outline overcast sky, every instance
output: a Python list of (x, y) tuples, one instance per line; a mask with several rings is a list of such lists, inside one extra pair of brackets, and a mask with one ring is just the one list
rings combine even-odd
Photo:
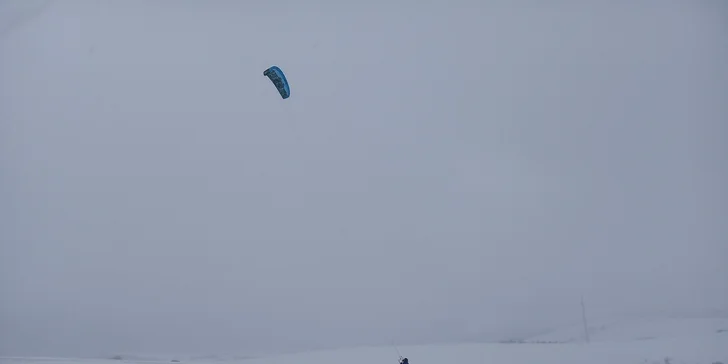
[[(104, 355), (117, 352), (231, 353), (270, 352), (345, 345), (441, 341), (476, 337), (497, 339), (580, 322), (579, 297), (584, 294), (591, 317), (621, 317), (625, 315), (703, 313), (728, 306), (728, 41), (728, 8), (720, 2), (647, 2), (612, 5), (525, 2), (517, 4), (468, 1), (274, 1), (0, 0), (0, 355)], [(293, 96), (283, 101), (262, 71), (275, 63), (287, 74)]]

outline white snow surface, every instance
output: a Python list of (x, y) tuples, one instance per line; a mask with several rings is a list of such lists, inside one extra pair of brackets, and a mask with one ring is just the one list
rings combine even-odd
[[(618, 321), (596, 327), (590, 324), (591, 342), (587, 344), (578, 328), (569, 328), (530, 338), (523, 343), (476, 343), (404, 346), (398, 348), (402, 355), (407, 356), (412, 364), (450, 364), (454, 363), (483, 364), (491, 363), (504, 364), (616, 364), (699, 364), (728, 363), (728, 319), (644, 319), (642, 320)], [(168, 363), (173, 359), (181, 359), (182, 363), (197, 363), (294, 364), (397, 364), (397, 351), (391, 347), (363, 347), (318, 351), (245, 359), (197, 360), (178, 357), (160, 358), (156, 360), (127, 359), (123, 360), (93, 359), (6, 357), (0, 359), (0, 364), (125, 364)], [(560, 343), (537, 343), (537, 341), (563, 341)]]
[[(642, 319), (635, 319), (595, 322), (589, 324), (589, 337), (591, 342), (613, 342), (640, 341), (660, 339), (697, 338), (709, 339), (720, 333), (719, 331), (728, 329), (728, 319), (704, 318), (683, 319), (679, 318), (646, 318)], [(584, 341), (584, 330), (582, 325), (575, 326), (528, 338), (527, 342), (560, 342), (564, 343)], [(728, 331), (726, 331), (723, 336), (728, 336)]]

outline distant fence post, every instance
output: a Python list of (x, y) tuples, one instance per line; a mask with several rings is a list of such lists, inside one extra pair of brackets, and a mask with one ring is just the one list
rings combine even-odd
[(586, 343), (589, 343), (590, 341), (587, 322), (586, 317), (585, 311), (585, 307), (583, 295), (581, 297), (582, 318), (583, 320), (584, 332)]

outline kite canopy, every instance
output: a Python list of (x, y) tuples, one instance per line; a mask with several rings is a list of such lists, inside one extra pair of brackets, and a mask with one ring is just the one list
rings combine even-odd
[(289, 85), (285, 76), (280, 68), (276, 66), (272, 66), (264, 71), (263, 75), (268, 77), (270, 79), (277, 89), (282, 98), (285, 99), (290, 96), (290, 90)]

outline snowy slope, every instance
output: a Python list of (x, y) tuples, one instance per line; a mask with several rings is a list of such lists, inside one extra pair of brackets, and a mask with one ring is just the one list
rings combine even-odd
[[(695, 319), (665, 318), (657, 319), (636, 319), (613, 321), (589, 322), (589, 334), (591, 342), (616, 342), (679, 338), (704, 338), (708, 339), (723, 332), (719, 332), (728, 329), (728, 319), (715, 318)], [(584, 342), (584, 331), (581, 325), (574, 326), (529, 338), (526, 342)], [(728, 337), (728, 330), (723, 335)]]
[[(577, 344), (560, 344), (554, 345), (532, 344), (476, 344), (400, 347), (402, 354), (410, 358), (411, 364), (489, 363), (508, 364), (532, 364), (536, 363), (551, 364), (613, 364), (617, 363), (652, 364), (663, 363), (667, 357), (674, 364), (693, 364), (722, 362), (728, 364), (728, 335), (722, 336), (715, 335), (709, 339), (699, 338), (665, 339), (637, 342), (604, 342), (587, 345)], [(317, 352), (248, 360), (246, 364), (387, 364), (397, 364), (396, 353), (393, 348), (383, 347), (379, 348), (364, 348)]]
[[(728, 332), (718, 332), (728, 320), (644, 320), (614, 323), (594, 332), (592, 344), (577, 342), (558, 344), (538, 344), (534, 343), (512, 344), (495, 343), (479, 344), (437, 345), (399, 347), (399, 352), (410, 358), (411, 364), (450, 364), (454, 363), (483, 364), (489, 363), (514, 364), (664, 364), (666, 359), (673, 364), (697, 364), (728, 363)], [(397, 352), (394, 347), (362, 347), (274, 356), (242, 360), (227, 360), (226, 363), (269, 364), (398, 364)], [(0, 364), (131, 364), (144, 362), (131, 360), (28, 358), (0, 358)], [(575, 331), (568, 329), (529, 339), (534, 340), (566, 340), (580, 337)], [(222, 363), (216, 360), (191, 360), (186, 363)], [(653, 337), (649, 340), (639, 340), (643, 337)]]

